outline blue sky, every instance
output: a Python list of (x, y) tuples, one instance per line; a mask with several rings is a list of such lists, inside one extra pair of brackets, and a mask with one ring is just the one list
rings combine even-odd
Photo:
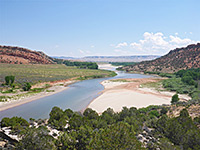
[(5, 45), (20, 46), (34, 50), (41, 50), (51, 56), (73, 56), (77, 57), (97, 55), (101, 55), (106, 56), (113, 55), (117, 56), (122, 55), (141, 55), (152, 54), (161, 55), (165, 54), (172, 49), (200, 41), (200, 8), (199, 10), (200, 0), (0, 0), (0, 45)]

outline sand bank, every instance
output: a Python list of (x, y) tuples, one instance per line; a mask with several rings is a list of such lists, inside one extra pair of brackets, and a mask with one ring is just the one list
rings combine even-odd
[[(127, 108), (134, 107), (139, 108), (146, 107), (150, 105), (155, 105), (170, 104), (171, 99), (171, 95), (175, 94), (174, 93), (168, 92), (160, 92), (150, 88), (147, 88), (143, 89), (140, 85), (144, 83), (151, 82), (156, 82), (162, 79), (149, 78), (147, 79), (128, 79), (126, 80), (130, 82), (125, 82), (122, 80), (121, 82), (116, 80), (114, 82), (112, 81), (107, 80), (102, 82), (101, 84), (104, 85), (105, 89), (103, 92), (104, 93), (90, 103), (88, 107), (93, 109), (97, 111), (99, 113), (101, 113), (110, 107), (111, 108), (116, 112), (117, 112), (121, 111), (124, 106), (129, 107)], [(184, 98), (181, 100), (187, 100), (188, 97), (181, 96)]]

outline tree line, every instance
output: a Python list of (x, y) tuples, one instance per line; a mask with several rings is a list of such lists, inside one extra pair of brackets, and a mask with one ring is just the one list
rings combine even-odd
[(93, 62), (87, 62), (73, 61), (66, 60), (60, 59), (54, 59), (54, 61), (58, 64), (65, 64), (67, 66), (75, 66), (81, 69), (98, 69), (98, 67), (97, 63)]
[(109, 64), (112, 64), (114, 66), (124, 66), (122, 67), (126, 66), (133, 65), (137, 63), (138, 62), (109, 62)]

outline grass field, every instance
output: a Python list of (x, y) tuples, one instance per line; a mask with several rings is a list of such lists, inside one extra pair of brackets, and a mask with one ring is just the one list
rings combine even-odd
[(34, 84), (41, 82), (53, 81), (67, 79), (75, 77), (79, 78), (82, 77), (87, 77), (84, 79), (91, 78), (106, 77), (115, 75), (115, 73), (110, 71), (101, 70), (83, 69), (79, 69), (75, 67), (70, 67), (63, 65), (58, 64), (54, 65), (42, 65), (36, 64), (32, 65), (16, 64), (0, 64), (0, 83), (4, 83), (5, 81), (5, 76), (14, 75), (15, 77), (15, 83), (20, 84), (22, 84), (26, 82), (30, 82)]

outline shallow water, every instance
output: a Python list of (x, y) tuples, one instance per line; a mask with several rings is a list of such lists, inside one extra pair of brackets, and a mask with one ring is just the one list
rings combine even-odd
[(114, 77), (108, 78), (95, 79), (87, 80), (75, 83), (71, 85), (69, 85), (70, 88), (63, 91), (59, 93), (36, 100), (25, 104), (8, 109), (0, 112), (0, 119), (7, 117), (19, 116), (24, 118), (28, 120), (30, 118), (38, 119), (41, 118), (46, 118), (50, 117), (48, 116), (52, 108), (52, 107), (57, 106), (65, 110), (65, 109), (69, 108), (73, 110), (74, 111), (80, 111), (86, 108), (88, 105), (92, 100), (100, 95), (100, 92), (105, 88), (99, 83), (105, 80), (109, 79), (136, 78), (148, 78), (153, 76), (151, 76), (138, 74), (130, 74), (122, 72), (117, 72), (118, 75)]

